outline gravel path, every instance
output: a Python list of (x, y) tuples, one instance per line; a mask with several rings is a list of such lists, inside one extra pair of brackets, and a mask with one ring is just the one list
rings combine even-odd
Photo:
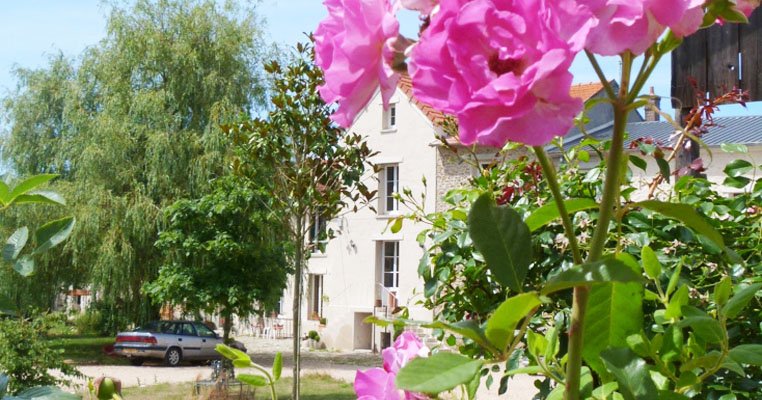
[[(124, 366), (82, 366), (77, 368), (88, 377), (112, 376), (121, 379), (124, 387), (145, 386), (163, 383), (177, 383), (190, 382), (200, 379), (207, 379), (212, 371), (209, 366), (184, 366), (172, 368), (163, 366), (158, 363), (148, 363), (142, 367)], [(302, 374), (314, 373), (327, 374), (335, 378), (349, 382), (353, 381), (357, 369), (365, 369), (381, 365), (381, 356), (367, 352), (339, 352), (302, 350)], [(292, 368), (290, 347), (291, 341), (287, 339), (263, 339), (247, 337), (238, 337), (246, 346), (253, 360), (263, 366), (270, 367), (275, 354), (279, 351), (283, 353), (284, 363), (283, 376), (292, 376)], [(533, 385), (534, 377), (521, 376), (510, 380), (508, 393), (498, 399), (517, 400), (531, 400), (532, 396), (537, 392)], [(497, 399), (497, 387), (500, 378), (496, 377), (491, 392), (482, 387), (477, 398), (487, 400)]]

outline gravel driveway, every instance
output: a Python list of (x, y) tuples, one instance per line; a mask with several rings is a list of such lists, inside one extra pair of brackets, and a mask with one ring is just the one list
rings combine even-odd
[[(124, 366), (82, 366), (77, 368), (86, 376), (92, 378), (103, 376), (112, 376), (120, 379), (125, 387), (153, 385), (163, 383), (177, 383), (190, 382), (200, 379), (207, 379), (211, 372), (210, 366), (195, 366), (165, 367), (157, 363), (148, 363), (142, 367)], [(302, 350), (302, 374), (314, 373), (327, 374), (337, 379), (351, 382), (354, 378), (356, 370), (369, 368), (381, 365), (381, 356), (367, 352), (346, 352), (312, 351)], [(282, 352), (284, 359), (283, 376), (292, 376), (292, 368), (290, 347), (291, 341), (287, 339), (265, 339), (245, 337), (240, 337), (237, 339), (244, 342), (253, 361), (270, 368), (275, 353)], [(510, 380), (508, 394), (498, 399), (515, 400), (531, 400), (532, 396), (537, 392), (533, 384), (534, 378), (527, 376), (521, 376)], [(488, 400), (497, 399), (498, 378), (489, 393), (483, 386), (480, 390), (477, 398)]]

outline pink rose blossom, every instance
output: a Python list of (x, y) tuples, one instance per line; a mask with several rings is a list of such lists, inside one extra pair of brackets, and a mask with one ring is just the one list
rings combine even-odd
[(414, 10), (426, 15), (430, 14), (438, 2), (438, 0), (400, 0), (401, 6), (407, 9)]
[(588, 6), (593, 13), (597, 24), (589, 34), (586, 48), (597, 54), (606, 55), (618, 55), (628, 50), (637, 55), (642, 54), (657, 40), (668, 26), (679, 38), (692, 34), (698, 30), (702, 22), (704, 14), (703, 8), (704, 0), (578, 0), (579, 3)]
[(354, 388), (359, 400), (411, 400), (418, 400), (429, 399), (425, 395), (404, 391), (397, 390), (394, 384), (397, 372), (414, 357), (427, 357), (429, 350), (418, 338), (413, 332), (407, 331), (398, 337), (393, 346), (383, 350), (383, 368), (373, 368), (363, 372), (358, 370), (354, 382)]
[(752, 13), (756, 8), (760, 6), (760, 0), (736, 0), (736, 9), (741, 12), (747, 17), (750, 17)]
[(349, 127), (357, 115), (370, 100), (376, 90), (380, 86), (384, 105), (388, 107), (388, 102), (395, 90), (399, 76), (392, 69), (390, 64), (393, 53), (392, 47), (399, 34), (399, 24), (394, 15), (394, 8), (389, 0), (325, 0), (324, 4), (328, 9), (329, 15), (319, 25), (314, 34), (316, 63), (324, 72), (325, 84), (319, 88), (320, 95), (327, 103), (338, 102), (338, 108), (331, 118), (338, 124), (344, 127)]
[(572, 78), (568, 70), (575, 55), (584, 45), (592, 20), (586, 6), (570, 0), (440, 0), (440, 10), (432, 16), (431, 23), (413, 50), (409, 63), (416, 99), (458, 117), (461, 141), (466, 144), (478, 143), (501, 147), (509, 140), (537, 146), (547, 143), (555, 136), (563, 135), (573, 126), (573, 118), (581, 111), (582, 102), (569, 94)]

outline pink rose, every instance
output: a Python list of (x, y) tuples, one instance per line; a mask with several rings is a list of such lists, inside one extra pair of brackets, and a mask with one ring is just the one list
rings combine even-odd
[(756, 8), (760, 6), (760, 0), (736, 0), (736, 9), (741, 12), (747, 17), (750, 17), (752, 13)]
[(586, 48), (594, 53), (604, 55), (616, 55), (628, 50), (637, 55), (644, 53), (659, 37), (669, 26), (678, 37), (690, 35), (698, 30), (702, 22), (704, 14), (703, 8), (704, 0), (577, 0), (580, 4), (588, 6), (593, 13), (597, 24), (589, 34)]
[(421, 101), (458, 118), (461, 141), (466, 144), (477, 142), (482, 144), (501, 147), (509, 140), (537, 146), (547, 143), (555, 136), (564, 135), (572, 126), (574, 117), (581, 111), (582, 102), (568, 94), (573, 79), (568, 70), (575, 55), (583, 46), (592, 22), (587, 7), (570, 0), (440, 0), (440, 10), (432, 16), (431, 23), (413, 50), (409, 64), (416, 98)]
[(320, 95), (327, 103), (338, 102), (338, 108), (332, 116), (332, 120), (344, 127), (350, 126), (359, 112), (365, 107), (379, 86), (385, 107), (396, 89), (396, 85), (399, 77), (390, 66), (393, 51), (392, 47), (399, 34), (399, 24), (394, 15), (394, 9), (389, 0), (325, 0), (324, 4), (328, 9), (329, 15), (319, 25), (314, 34), (316, 63), (324, 72), (325, 83), (319, 88)]
[(393, 346), (383, 350), (383, 368), (373, 368), (363, 372), (358, 370), (354, 382), (354, 388), (359, 400), (401, 400), (404, 396), (404, 400), (418, 400), (429, 399), (425, 395), (404, 391), (397, 390), (394, 384), (397, 372), (414, 357), (427, 357), (429, 350), (413, 332), (407, 331), (398, 337)]
[(414, 10), (426, 15), (430, 14), (438, 2), (438, 0), (399, 0), (402, 6), (407, 9)]

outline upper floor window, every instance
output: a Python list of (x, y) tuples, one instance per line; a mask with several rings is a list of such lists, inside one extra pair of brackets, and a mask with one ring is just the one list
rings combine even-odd
[(384, 166), (381, 170), (379, 180), (380, 184), (379, 193), (379, 201), (380, 199), (379, 209), (382, 214), (388, 214), (399, 210), (399, 201), (394, 195), (399, 192), (399, 166), (396, 164)]
[(311, 218), (310, 227), (308, 234), (308, 240), (313, 252), (324, 252), (328, 237), (327, 224), (326, 218), (318, 214)]
[(391, 241), (387, 242), (383, 242), (382, 253), (382, 274), (383, 286), (388, 289), (397, 289), (399, 286), (399, 242), (395, 241)]
[(396, 128), (397, 119), (396, 104), (390, 104), (388, 108), (383, 111), (383, 115), (382, 128), (384, 130), (391, 130)]

